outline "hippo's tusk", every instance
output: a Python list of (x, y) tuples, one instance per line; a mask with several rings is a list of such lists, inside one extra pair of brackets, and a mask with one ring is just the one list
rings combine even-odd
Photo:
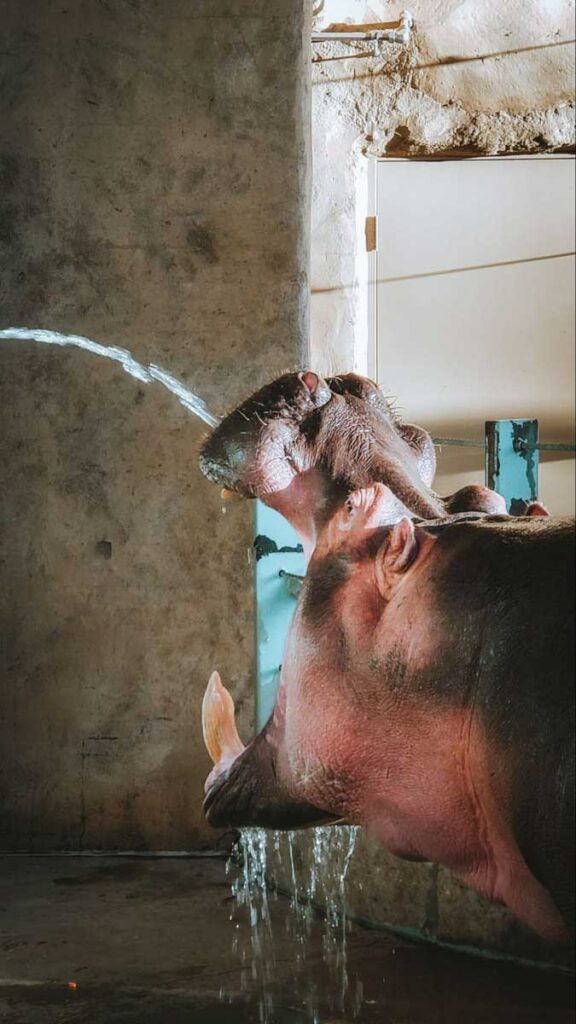
[(223, 760), (234, 760), (245, 749), (236, 729), (233, 699), (222, 683), (218, 672), (214, 671), (209, 680), (203, 700), (202, 711), (202, 722), (204, 741), (209, 754), (214, 764), (218, 764)]
[(242, 496), (235, 491), (231, 490), (227, 488), (222, 488), (220, 494), (221, 499), (226, 502), (237, 500), (240, 500)]

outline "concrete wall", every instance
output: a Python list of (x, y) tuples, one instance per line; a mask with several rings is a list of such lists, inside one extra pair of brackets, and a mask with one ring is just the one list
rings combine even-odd
[[(565, 948), (552, 948), (518, 923), (505, 907), (486, 901), (444, 869), (430, 863), (407, 862), (392, 855), (360, 830), (353, 845), (348, 826), (336, 826), (329, 837), (322, 837), (314, 850), (310, 832), (292, 833), (291, 841), (284, 835), (268, 843), (267, 868), (272, 885), (294, 898), (295, 891), (303, 903), (310, 899), (310, 882), (315, 876), (314, 903), (326, 913), (326, 894), (337, 894), (335, 904), (344, 906), (349, 917), (366, 926), (404, 935), (409, 938), (496, 957), (568, 967), (573, 963), (572, 950)], [(318, 846), (327, 853), (329, 864), (319, 867)], [(349, 859), (344, 884), (340, 874), (352, 846), (354, 851)]]
[[(121, 2), (31, 0), (2, 7), (3, 109), (0, 207), (1, 327), (28, 326), (82, 333), (103, 343), (126, 346), (139, 360), (159, 362), (200, 393), (217, 413), (303, 356), (307, 334), (307, 72), (309, 27), (305, 0), (187, 0)], [(204, 428), (157, 385), (141, 386), (113, 364), (78, 351), (42, 348), (32, 343), (0, 342), (2, 503), (0, 848), (5, 849), (187, 849), (216, 841), (201, 816), (202, 784), (209, 767), (201, 740), (200, 703), (209, 672), (218, 666), (239, 702), (241, 730), (250, 732), (253, 712), (253, 609), (250, 565), (251, 508), (239, 504), (222, 517), (218, 491), (202, 480), (195, 463)]]

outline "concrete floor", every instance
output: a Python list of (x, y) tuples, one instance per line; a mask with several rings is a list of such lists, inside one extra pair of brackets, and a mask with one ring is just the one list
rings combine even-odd
[[(259, 1022), (259, 993), (241, 964), (241, 950), (249, 938), (249, 927), (231, 896), (224, 861), (215, 859), (57, 858), (11, 857), (0, 860), (0, 1020), (5, 1024), (237, 1024)], [(424, 946), (410, 945), (386, 934), (353, 927), (348, 937), (348, 975), (356, 989), (361, 978), (363, 993), (357, 1020), (366, 1024), (565, 1024), (573, 1021), (572, 979), (564, 975), (487, 961)], [(267, 1019), (272, 1024), (301, 1024), (311, 1020), (306, 987), (294, 969), (295, 942), (284, 926), (289, 904), (282, 898), (272, 901), (272, 915), (277, 936), (271, 994), (274, 1009)], [(316, 921), (307, 946), (307, 964), (320, 988), (329, 984), (324, 977), (322, 950), (323, 921)], [(350, 1023), (350, 1012), (333, 1012), (325, 988), (320, 997), (319, 1024)], [(232, 952), (233, 936), (239, 940), (239, 950)]]

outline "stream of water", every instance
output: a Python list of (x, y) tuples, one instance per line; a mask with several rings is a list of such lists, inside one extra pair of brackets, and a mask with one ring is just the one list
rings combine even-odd
[[(256, 992), (259, 1003), (260, 1024), (271, 1024), (274, 1020), (274, 998), (279, 950), (286, 947), (286, 937), (293, 954), (291, 972), (295, 992), (310, 1024), (319, 1024), (321, 1009), (345, 1015), (347, 1021), (355, 1019), (361, 1006), (363, 993), (359, 979), (349, 977), (347, 951), (348, 921), (346, 899), (346, 882), (358, 832), (355, 826), (318, 827), (307, 832), (271, 832), (259, 829), (244, 829), (228, 865), (228, 872), (233, 875), (232, 890), (236, 903), (231, 915), (234, 930), (233, 951), (242, 963), (242, 987)], [(272, 914), (271, 908), (279, 893), (288, 895), (289, 903)], [(243, 914), (250, 926), (247, 940), (239, 922)], [(318, 965), (318, 927), (322, 929), (321, 951), (322, 965)], [(227, 998), (222, 989), (221, 998)]]
[(61, 334), (50, 330), (19, 328), (8, 328), (0, 330), (0, 340), (30, 341), (62, 347), (76, 347), (119, 363), (125, 372), (142, 383), (158, 382), (175, 395), (181, 405), (211, 427), (216, 426), (220, 420), (208, 410), (204, 401), (177, 379), (165, 370), (154, 364), (143, 365), (136, 360), (128, 350), (115, 346), (106, 346), (80, 335)]

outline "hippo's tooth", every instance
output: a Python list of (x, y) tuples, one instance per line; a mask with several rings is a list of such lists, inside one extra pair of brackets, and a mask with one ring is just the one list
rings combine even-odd
[(222, 488), (220, 494), (221, 499), (226, 502), (238, 500), (242, 497), (236, 492), (227, 488)]
[(224, 760), (233, 760), (245, 749), (236, 729), (233, 699), (222, 683), (218, 672), (214, 671), (211, 676), (204, 696), (202, 708), (202, 723), (204, 739), (208, 752), (215, 765)]

